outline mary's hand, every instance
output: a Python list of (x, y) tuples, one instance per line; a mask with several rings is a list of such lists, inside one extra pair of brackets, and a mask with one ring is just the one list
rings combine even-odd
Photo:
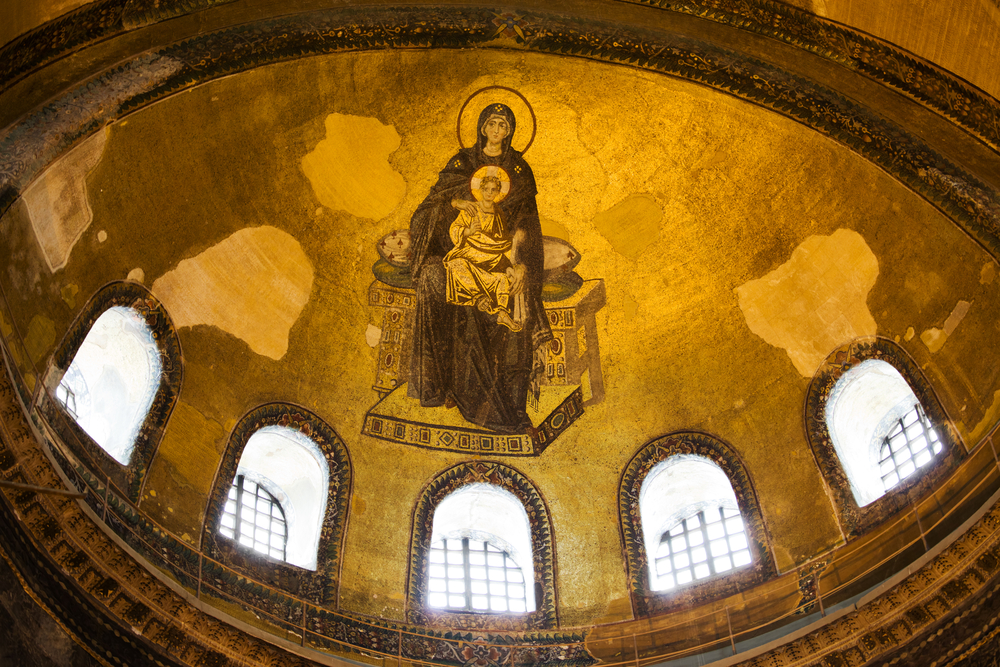
[(515, 296), (523, 293), (525, 287), (526, 267), (522, 264), (516, 264), (508, 270), (508, 275), (511, 280), (511, 294)]

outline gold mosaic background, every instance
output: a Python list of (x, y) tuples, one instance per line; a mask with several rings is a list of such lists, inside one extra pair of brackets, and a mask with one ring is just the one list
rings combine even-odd
[(566, 239), (583, 254), (577, 273), (606, 281), (607, 304), (597, 317), (606, 395), (537, 458), (507, 460), (535, 483), (549, 506), (556, 545), (560, 625), (587, 625), (631, 618), (616, 507), (619, 476), (630, 457), (648, 441), (675, 430), (703, 430), (731, 444), (744, 461), (759, 497), (777, 568), (783, 572), (823, 554), (842, 540), (837, 519), (805, 437), (802, 412), (810, 375), (832, 349), (855, 337), (875, 334), (897, 340), (921, 366), (967, 444), (977, 443), (1000, 414), (997, 370), (981, 360), (997, 356), (999, 299), (996, 263), (936, 209), (854, 153), (795, 122), (695, 84), (608, 65), (509, 50), (340, 54), (275, 65), (205, 84), (142, 110), (95, 135), (50, 169), (0, 221), (2, 284), (30, 355), (42, 368), (88, 297), (109, 280), (141, 281), (161, 299), (179, 329), (185, 372), (179, 400), (147, 477), (139, 508), (195, 547), (210, 489), (228, 433), (244, 413), (268, 401), (288, 401), (306, 406), (332, 425), (348, 446), (355, 477), (341, 576), (341, 609), (403, 619), (411, 515), (421, 487), (461, 455), (407, 447), (360, 435), (364, 414), (376, 401), (371, 331), (382, 315), (366, 304), (378, 238), (408, 226), (409, 217), (457, 146), (456, 117), (468, 95), (486, 85), (512, 86), (527, 97), (537, 116), (537, 138), (525, 156), (535, 172), (544, 233)]

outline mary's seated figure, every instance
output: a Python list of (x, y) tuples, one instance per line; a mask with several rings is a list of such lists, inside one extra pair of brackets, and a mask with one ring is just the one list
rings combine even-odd
[[(535, 196), (537, 192), (533, 174), (520, 152), (510, 146), (517, 122), (509, 106), (491, 103), (479, 115), (476, 146), (463, 149), (441, 169), (438, 180), (411, 218), (411, 271), (417, 295), (408, 395), (427, 407), (457, 405), (465, 420), (504, 433), (530, 433), (533, 427), (525, 409), (529, 391), (537, 398), (544, 367), (544, 345), (553, 338), (542, 305), (543, 252), (542, 237)], [(474, 175), (484, 167), (498, 167), (510, 180), (502, 205), (503, 230), (510, 243), (508, 275), (510, 296), (523, 303), (523, 324), (518, 332), (500, 323), (496, 311), (447, 302), (448, 279), (443, 259), (455, 247), (449, 231), (461, 212), (472, 219), (481, 214), (470, 185)]]

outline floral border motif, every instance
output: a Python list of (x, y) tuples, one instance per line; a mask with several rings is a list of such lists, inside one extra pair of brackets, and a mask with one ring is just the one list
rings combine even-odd
[[(39, 170), (99, 127), (137, 109), (192, 86), (259, 66), (320, 54), (393, 48), (472, 48), (493, 42), (495, 13), (473, 8), (410, 7), (319, 10), (246, 24), (205, 34), (137, 56), (46, 105), (0, 137), (0, 213), (8, 208)], [(634, 31), (613, 23), (534, 13), (517, 17), (525, 41), (519, 47), (534, 52), (589, 58), (687, 79), (733, 95), (796, 120), (833, 139), (877, 165), (935, 205), (993, 254), (1000, 257), (1000, 192), (961, 169), (902, 128), (820, 84), (750, 57), (682, 36)]]
[(158, 348), (162, 370), (158, 389), (144, 421), (138, 432), (128, 466), (122, 466), (88, 435), (62, 408), (50, 393), (55, 391), (55, 385), (47, 386), (41, 397), (40, 408), (47, 422), (71, 448), (75, 456), (90, 464), (90, 471), (101, 471), (133, 502), (137, 502), (144, 477), (162, 437), (167, 422), (179, 395), (183, 376), (183, 358), (176, 330), (162, 304), (141, 284), (118, 280), (102, 287), (84, 306), (53, 356), (52, 366), (47, 374), (48, 382), (58, 382), (68, 368), (94, 323), (104, 312), (113, 307), (128, 307), (139, 313), (149, 327)]
[[(912, 504), (912, 499), (922, 497), (949, 475), (966, 455), (966, 450), (938, 398), (918, 366), (905, 350), (889, 339), (873, 337), (858, 339), (842, 346), (829, 355), (810, 382), (805, 405), (805, 417), (808, 439), (836, 506), (843, 531), (848, 539), (861, 535)], [(923, 474), (913, 477), (865, 507), (859, 507), (851, 490), (851, 486), (832, 442), (825, 418), (827, 403), (840, 377), (851, 368), (871, 358), (887, 362), (901, 374), (917, 397), (925, 413), (938, 428), (945, 451)]]
[[(619, 510), (622, 536), (628, 571), (629, 588), (634, 612), (637, 617), (654, 615), (686, 606), (700, 604), (735, 593), (742, 589), (759, 584), (775, 576), (777, 572), (768, 543), (767, 534), (754, 488), (741, 459), (732, 447), (710, 435), (696, 432), (676, 432), (661, 437), (643, 446), (632, 458), (622, 474), (619, 486)], [(708, 458), (723, 470), (731, 482), (748, 535), (753, 565), (729, 575), (716, 577), (669, 592), (655, 592), (650, 589), (648, 559), (645, 549), (639, 504), (641, 486), (648, 473), (660, 462), (678, 454), (692, 454)]]
[[(202, 537), (203, 552), (218, 563), (205, 562), (206, 579), (213, 581), (218, 589), (236, 597), (249, 597), (246, 601), (282, 620), (301, 627), (301, 606), (262, 587), (258, 591), (250, 590), (234, 576), (224, 576), (225, 570), (219, 564), (281, 590), (323, 606), (337, 609), (340, 561), (348, 513), (352, 480), (352, 467), (346, 446), (333, 429), (320, 418), (303, 407), (282, 403), (271, 403), (256, 408), (243, 417), (234, 428), (222, 457), (207, 507)], [(312, 571), (274, 560), (260, 554), (237, 547), (234, 542), (219, 535), (220, 520), (243, 450), (251, 436), (267, 426), (281, 426), (297, 430), (316, 444), (327, 460), (329, 470), (328, 493), (318, 549), (316, 570)]]
[[(457, 464), (440, 474), (422, 490), (414, 510), (411, 536), (410, 561), (407, 589), (407, 621), (418, 625), (460, 628), (464, 630), (537, 630), (557, 627), (558, 623), (555, 584), (555, 549), (547, 507), (542, 497), (528, 479), (515, 469), (499, 463), (476, 461)], [(470, 483), (486, 483), (508, 490), (522, 503), (527, 513), (531, 531), (537, 609), (532, 613), (513, 615), (496, 615), (434, 611), (429, 609), (426, 600), (428, 584), (428, 563), (435, 508), (446, 496), (457, 489)]]
[[(774, 0), (622, 0), (629, 3), (692, 16), (777, 39), (823, 57), (897, 91), (952, 121), (996, 151), (1000, 151), (1000, 104), (989, 95), (946, 70), (881, 39)], [(18, 37), (0, 50), (0, 92), (25, 75), (55, 60), (92, 44), (156, 22), (230, 3), (234, 0), (102, 0), (52, 20)], [(490, 26), (498, 26), (489, 37), (504, 36), (520, 44), (526, 43), (528, 23), (516, 13), (491, 11)], [(990, 0), (999, 7), (1000, 1)]]
[(995, 151), (1000, 151), (1000, 103), (988, 94), (931, 62), (871, 35), (774, 0), (623, 0), (627, 2), (690, 15), (757, 33), (801, 48), (846, 67), (905, 95), (912, 100), (947, 118), (990, 146)]

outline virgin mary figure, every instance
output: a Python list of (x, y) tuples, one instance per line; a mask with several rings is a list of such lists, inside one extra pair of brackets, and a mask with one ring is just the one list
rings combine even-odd
[[(502, 433), (533, 433), (526, 409), (529, 392), (537, 398), (545, 361), (545, 345), (553, 338), (541, 300), (543, 265), (542, 237), (536, 202), (536, 186), (531, 167), (511, 144), (517, 122), (509, 106), (492, 103), (481, 111), (477, 126), (477, 143), (448, 159), (436, 183), (411, 217), (411, 271), (417, 298), (407, 396), (418, 399), (423, 407), (457, 406), (465, 420)], [(474, 307), (453, 304), (446, 301), (447, 280), (443, 259), (454, 246), (448, 230), (461, 212), (475, 220), (482, 212), (472, 193), (471, 181), (478, 169), (491, 166), (501, 168), (510, 178), (509, 190), (498, 210), (511, 243), (510, 295), (524, 297), (524, 326), (517, 332), (499, 323), (496, 314)]]

